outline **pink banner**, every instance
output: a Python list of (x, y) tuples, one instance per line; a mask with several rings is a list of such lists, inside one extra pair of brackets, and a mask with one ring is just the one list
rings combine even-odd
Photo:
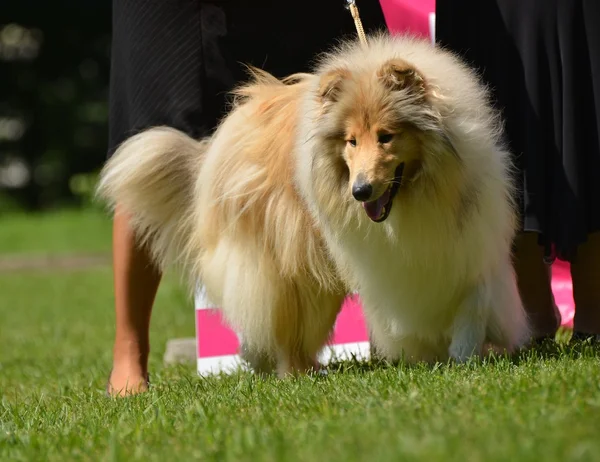
[(387, 25), (390, 31), (397, 33), (410, 33), (418, 36), (433, 38), (434, 34), (435, 0), (380, 0), (381, 5)]

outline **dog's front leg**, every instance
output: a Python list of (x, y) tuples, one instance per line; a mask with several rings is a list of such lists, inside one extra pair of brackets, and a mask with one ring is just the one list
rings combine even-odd
[(480, 355), (482, 351), (486, 333), (487, 315), (487, 292), (483, 284), (479, 284), (469, 292), (460, 305), (458, 309), (456, 317), (453, 324), (451, 333), (452, 337), (449, 352), (450, 357), (459, 362), (464, 362), (474, 355)]

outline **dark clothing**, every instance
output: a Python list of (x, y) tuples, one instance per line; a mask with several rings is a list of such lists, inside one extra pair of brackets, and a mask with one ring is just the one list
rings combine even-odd
[[(227, 109), (228, 90), (248, 77), (243, 64), (250, 64), (264, 69), (279, 77), (310, 70), (310, 63), (318, 53), (327, 49), (340, 38), (357, 34), (351, 15), (345, 8), (345, 0), (292, 2), (268, 0), (224, 0), (211, 2), (198, 0), (113, 0), (113, 34), (110, 91), (110, 124), (109, 155), (129, 136), (150, 126), (167, 125), (179, 129), (196, 138), (209, 134)], [(385, 24), (379, 1), (362, 1), (360, 12), (366, 30), (385, 29)]]
[(485, 81), (490, 84), (496, 103), (504, 114), (507, 140), (515, 157), (521, 194), (521, 207), (524, 230), (540, 232), (540, 243), (546, 247), (548, 256), (572, 260), (578, 245), (584, 242), (588, 234), (600, 229), (600, 0), (437, 0), (436, 37), (441, 45), (459, 53), (482, 72)]

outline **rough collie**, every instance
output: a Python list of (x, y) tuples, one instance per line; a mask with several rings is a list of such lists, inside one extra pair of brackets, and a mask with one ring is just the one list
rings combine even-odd
[(112, 206), (120, 205), (132, 215), (135, 228), (162, 268), (179, 264), (193, 286), (201, 280), (211, 300), (222, 308), (225, 318), (243, 338), (245, 357), (261, 372), (302, 373), (317, 367), (316, 356), (328, 339), (346, 293), (359, 293), (375, 348), (384, 358), (423, 361), (463, 360), (482, 353), (487, 343), (511, 352), (528, 339), (528, 327), (511, 264), (511, 245), (516, 225), (509, 156), (501, 142), (501, 124), (477, 75), (450, 53), (418, 39), (384, 34), (370, 37), (368, 46), (348, 41), (322, 57), (312, 74), (299, 74), (281, 80), (256, 69), (252, 81), (236, 89), (232, 109), (209, 139), (197, 141), (171, 128), (153, 128), (136, 135), (124, 143), (104, 167), (98, 191)]

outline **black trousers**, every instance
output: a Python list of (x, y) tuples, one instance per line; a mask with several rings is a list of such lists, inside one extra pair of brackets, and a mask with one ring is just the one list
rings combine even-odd
[[(113, 32), (110, 89), (109, 156), (128, 137), (150, 126), (166, 125), (179, 129), (196, 138), (209, 134), (226, 111), (228, 91), (247, 76), (243, 64), (252, 64), (281, 77), (297, 72), (309, 72), (311, 62), (319, 52), (326, 50), (338, 40), (356, 34), (352, 17), (345, 7), (345, 0), (306, 0), (300, 3), (275, 0), (113, 0)], [(386, 28), (379, 0), (364, 0), (358, 2), (364, 27), (367, 32)]]

